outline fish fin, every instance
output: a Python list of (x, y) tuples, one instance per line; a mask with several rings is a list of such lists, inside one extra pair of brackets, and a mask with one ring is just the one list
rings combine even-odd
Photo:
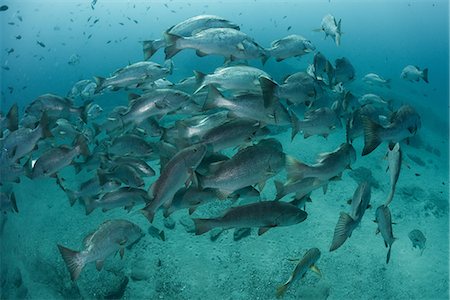
[(50, 130), (48, 117), (47, 112), (44, 112), (40, 120), (39, 126), (40, 126), (42, 131), (42, 135), (44, 138), (48, 138), (53, 137), (53, 135)]
[(125, 248), (120, 248), (119, 250), (120, 258), (123, 259)]
[(6, 116), (6, 118), (8, 121), (8, 123), (7, 128), (8, 128), (10, 132), (12, 132), (18, 129), (18, 122), (19, 124), (18, 115), (18, 107), (17, 103), (14, 103), (11, 107)]
[(212, 85), (209, 85), (209, 90), (205, 101), (203, 106), (203, 110), (206, 111), (218, 107), (217, 102), (219, 100), (224, 98), (224, 97), (216, 87)]
[(133, 202), (129, 204), (125, 206), (124, 205), (124, 209), (129, 213), (133, 208), (135, 203)]
[(182, 39), (182, 37), (168, 32), (165, 32), (164, 35), (167, 45), (164, 51), (165, 53), (165, 59), (169, 59), (171, 58), (178, 53), (181, 49), (177, 48), (177, 41)]
[(216, 190), (216, 196), (221, 200), (226, 200), (229, 196), (231, 193), (231, 192), (223, 190)]
[(94, 93), (96, 94), (98, 93), (104, 88), (103, 86), (104, 82), (105, 84), (106, 78), (98, 76), (94, 76), (94, 80), (96, 84), (96, 88)]
[(78, 198), (77, 196), (76, 198), (75, 192), (71, 190), (67, 189), (64, 190), (69, 200), (70, 206), (73, 206), (76, 202)]
[(283, 198), (286, 195), (285, 190), (284, 184), (282, 182), (275, 180), (274, 181), (274, 182), (276, 190), (276, 195), (275, 200), (279, 200)]
[(276, 62), (280, 62), (284, 60), (284, 58), (276, 58), (276, 60), (275, 58)]
[(339, 46), (341, 41), (341, 33), (342, 35), (341, 28), (341, 18), (337, 24), (337, 31), (335, 37), (335, 41), (337, 46)]
[(10, 201), (13, 209), (16, 213), (20, 213), (19, 212), (16, 200), (15, 193), (13, 192), (11, 192), (10, 197)]
[(153, 56), (155, 52), (159, 49), (159, 47), (155, 47), (155, 43), (156, 44), (154, 40), (147, 40), (142, 42), (143, 46), (144, 61), (145, 60), (147, 60)]
[(392, 248), (390, 245), (389, 247), (386, 260), (386, 264), (388, 264), (390, 260), (391, 254), (391, 248)]
[(310, 270), (314, 272), (320, 276), (321, 277), (322, 277), (322, 273), (321, 272), (316, 265), (312, 265), (311, 267), (310, 265)]
[(286, 165), (287, 177), (289, 182), (294, 182), (300, 180), (304, 178), (304, 174), (309, 168), (309, 166), (297, 160), (293, 157), (289, 155), (286, 155)]
[(354, 221), (347, 213), (341, 212), (340, 215), (339, 219), (335, 228), (333, 239), (332, 243), (330, 247), (330, 252), (335, 250), (339, 248), (346, 240), (348, 238), (352, 231), (351, 227), (350, 227)]
[(197, 207), (190, 207), (188, 210), (189, 215), (192, 215), (195, 211)]
[(165, 241), (166, 240), (165, 233), (162, 229), (159, 233), (159, 236), (162, 241)]
[[(86, 215), (89, 215), (96, 207), (94, 201), (94, 199), (90, 197), (85, 197), (81, 198), (83, 199), (85, 207), (85, 211)], [(76, 198), (75, 199), (76, 201)]]
[(193, 72), (195, 77), (196, 81), (197, 84), (202, 85), (195, 93), (194, 91), (194, 94), (198, 92), (199, 90), (201, 90), (199, 89), (204, 87), (203, 83), (206, 76), (206, 74), (202, 72), (194, 70)]
[(267, 181), (262, 181), (257, 184), (258, 185), (258, 189), (260, 193), (264, 188), (266, 183), (266, 182)]
[(380, 229), (378, 227), (375, 232), (375, 234), (379, 234), (380, 233)]
[(362, 118), (364, 131), (364, 147), (362, 152), (362, 156), (364, 156), (370, 153), (378, 147), (382, 141), (379, 136), (379, 132), (384, 129), (383, 128), (382, 126), (374, 122), (367, 117), (363, 116)]
[(88, 147), (87, 140), (83, 134), (79, 134), (75, 140), (74, 146), (78, 146), (80, 149), (80, 154), (87, 158), (91, 155)]
[(428, 68), (424, 68), (426, 69), (423, 69), (422, 74), (422, 79), (427, 83), (429, 83), (428, 78)]
[(267, 108), (271, 106), (273, 104), (275, 96), (274, 97), (275, 89), (279, 86), (275, 82), (268, 78), (264, 76), (260, 76), (259, 79), (264, 101), (264, 107)]
[(149, 205), (147, 205), (142, 209), (141, 210), (141, 211), (150, 223), (152, 223), (154, 218), (155, 212), (151, 209)]
[(199, 50), (196, 50), (196, 55), (199, 57), (203, 57), (208, 55), (208, 54), (203, 52)]
[(268, 230), (272, 228), (273, 227), (260, 227), (258, 230), (258, 234), (259, 236), (263, 234), (268, 231)]
[(300, 130), (300, 125), (299, 120), (297, 116), (294, 112), (291, 112), (290, 116), (291, 122), (291, 142)]
[(327, 183), (322, 186), (323, 192), (323, 194), (326, 194), (328, 189), (328, 183)]
[(195, 233), (196, 235), (200, 235), (209, 231), (213, 228), (213, 227), (209, 219), (203, 219), (193, 218), (192, 220), (194, 221), (195, 227)]
[(85, 265), (85, 260), (81, 257), (80, 252), (74, 251), (58, 244), (57, 246), (68, 269), (69, 270), (72, 281), (75, 281), (79, 276), (81, 272)]
[(128, 94), (128, 101), (129, 105), (132, 105), (135, 101), (137, 99), (141, 97), (141, 95), (135, 93), (132, 93)]
[(285, 284), (278, 286), (276, 290), (276, 298), (282, 298), (284, 295), (287, 289), (288, 285), (286, 282)]
[(97, 271), (101, 271), (103, 267), (104, 263), (104, 260), (98, 260), (95, 262)]
[(266, 53), (263, 53), (261, 56), (261, 61), (262, 65), (266, 65), (265, 64), (270, 57), (271, 56)]

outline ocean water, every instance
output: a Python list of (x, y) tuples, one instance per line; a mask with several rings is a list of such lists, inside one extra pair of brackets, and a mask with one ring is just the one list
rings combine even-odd
[[(160, 38), (165, 30), (190, 17), (203, 14), (218, 15), (235, 23), (261, 46), (268, 48), (271, 42), (291, 34), (299, 34), (310, 40), (332, 63), (341, 56), (348, 58), (357, 73), (355, 79), (343, 86), (357, 96), (374, 92), (385, 99), (393, 99), (394, 108), (404, 104), (412, 105), (420, 115), (422, 126), (410, 140), (401, 142), (403, 158), (394, 199), (389, 207), (392, 214), (394, 240), (390, 261), (386, 263), (387, 249), (374, 221), (376, 208), (384, 203), (390, 188), (386, 142), (366, 157), (360, 155), (365, 142), (361, 136), (352, 142), (358, 156), (350, 169), (344, 171), (341, 179), (330, 181), (326, 194), (320, 189), (311, 192), (312, 203), (306, 203), (307, 220), (296, 225), (273, 228), (259, 237), (255, 229), (245, 238), (235, 242), (232, 229), (223, 232), (216, 241), (212, 241), (209, 233), (198, 235), (188, 231), (192, 225), (187, 209), (177, 211), (170, 217), (177, 223), (173, 229), (166, 228), (161, 211), (157, 213), (153, 226), (165, 231), (165, 242), (147, 233), (150, 224), (139, 211), (142, 205), (136, 205), (131, 212), (118, 208), (105, 212), (97, 209), (87, 216), (82, 202), (71, 207), (66, 193), (56, 184), (54, 178), (20, 178), (20, 183), (2, 183), (2, 192), (13, 189), (19, 212), (2, 212), (1, 251), (1, 299), (275, 299), (276, 289), (288, 279), (300, 258), (310, 249), (316, 247), (322, 252), (315, 265), (321, 270), (321, 276), (309, 271), (291, 284), (283, 297), (288, 299), (449, 299), (449, 1), (116, 1), (98, 0), (93, 9), (90, 1), (17, 1), (0, 1), (9, 8), (0, 12), (1, 48), (1, 111), (6, 113), (13, 103), (19, 104), (19, 117), (23, 119), (25, 107), (39, 96), (48, 93), (66, 97), (77, 81), (100, 76), (107, 77), (115, 70), (143, 60), (142, 41)], [(146, 234), (125, 253), (124, 257), (109, 255), (101, 272), (97, 271), (94, 263), (88, 263), (76, 281), (72, 281), (57, 244), (76, 250), (83, 250), (83, 239), (106, 220), (125, 219), (138, 225)], [(345, 126), (334, 130), (327, 138), (315, 136), (305, 139), (300, 132), (292, 142), (290, 128), (271, 135), (282, 143), (284, 153), (311, 165), (318, 154), (333, 151), (346, 140)], [(342, 246), (333, 252), (329, 250), (340, 212), (350, 212), (348, 201), (362, 180), (368, 180), (372, 186), (371, 204), (360, 224)], [(194, 70), (210, 74), (224, 63), (224, 58), (216, 55), (199, 57), (190, 49), (182, 51), (173, 57), (174, 71), (166, 78), (175, 83), (193, 75)], [(305, 70), (313, 61), (313, 53), (279, 62), (271, 58), (263, 65), (260, 60), (248, 60), (248, 64), (266, 71), (279, 83), (288, 75)], [(104, 91), (91, 99), (103, 108), (103, 113), (95, 122), (102, 123), (116, 106), (128, 106), (128, 94), (139, 89)], [(342, 20), (342, 37), (340, 47), (322, 32), (315, 32), (326, 13)], [(242, 205), (246, 199), (236, 202), (218, 200), (199, 207), (191, 217), (215, 217), (231, 206)], [(73, 190), (96, 173), (85, 169), (77, 175), (71, 165), (58, 172), (65, 186)], [(399, 75), (407, 64), (429, 69), (429, 83), (404, 81)], [(285, 170), (267, 181), (261, 192), (261, 200), (273, 200), (276, 193), (274, 180), (287, 182)], [(378, 88), (366, 85), (362, 80), (365, 74), (374, 72), (390, 80), (390, 88)], [(32, 152), (32, 160), (37, 159), (45, 150), (72, 141), (54, 137)], [(414, 229), (418, 229), (427, 237), (425, 250), (414, 248), (408, 235)], [(148, 161), (157, 172), (155, 176), (144, 178), (147, 191), (159, 176), (159, 158)], [(172, 119), (188, 118), (184, 115), (175, 114), (162, 119), (161, 124), (168, 127)], [(162, 48), (150, 60), (164, 64), (164, 52)], [(238, 149), (228, 149), (225, 153), (232, 156)], [(92, 152), (96, 144), (93, 140), (89, 146)], [(83, 105), (78, 97), (74, 104)]]

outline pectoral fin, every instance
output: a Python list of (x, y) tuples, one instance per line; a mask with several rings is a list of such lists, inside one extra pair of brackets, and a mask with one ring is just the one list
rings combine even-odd
[(124, 248), (120, 248), (119, 252), (121, 259), (122, 259), (124, 255), (124, 251), (125, 249)]
[(97, 260), (96, 263), (96, 268), (98, 271), (102, 271), (100, 270), (102, 269), (104, 264), (104, 260)]
[(321, 278), (322, 276), (321, 271), (316, 267), (318, 266), (313, 265), (311, 267), (310, 265), (310, 270), (314, 272), (320, 276)]
[(271, 227), (261, 227), (260, 229), (259, 227), (258, 234), (259, 235), (261, 235), (268, 231)]

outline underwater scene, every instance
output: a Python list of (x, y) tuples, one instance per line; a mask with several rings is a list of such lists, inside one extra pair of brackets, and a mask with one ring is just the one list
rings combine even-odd
[(0, 5), (1, 56), (0, 149), (0, 298), (8, 299), (449, 299), (449, 1), (378, 0), (231, 1), (1, 0)]

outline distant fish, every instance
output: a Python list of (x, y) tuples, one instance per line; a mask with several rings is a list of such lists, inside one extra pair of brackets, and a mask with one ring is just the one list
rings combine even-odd
[(411, 65), (408, 65), (403, 69), (400, 77), (403, 79), (413, 82), (415, 81), (417, 82), (421, 79), (422, 79), (427, 83), (429, 83), (428, 78), (428, 68), (422, 69), (421, 71), (419, 67)]
[(340, 44), (342, 32), (341, 31), (341, 20), (337, 21), (336, 21), (335, 17), (330, 14), (327, 14), (327, 15), (323, 17), (321, 24), (321, 28), (313, 30), (316, 31), (323, 31), (325, 34), (325, 38), (330, 35), (335, 41), (337, 46), (341, 45)]
[(94, 232), (86, 236), (84, 240), (84, 249), (81, 251), (74, 251), (58, 244), (58, 248), (70, 273), (72, 281), (76, 280), (87, 263), (95, 262), (97, 270), (101, 271), (105, 259), (109, 256), (118, 252), (119, 252), (121, 257), (123, 257), (125, 248), (137, 242), (144, 234), (142, 230), (134, 223), (124, 220), (107, 220)]
[(15, 51), (14, 48), (9, 48), (7, 51), (7, 53), (8, 55), (14, 52)]
[(46, 46), (43, 42), (37, 41), (37, 44), (43, 48), (47, 47)]
[(9, 7), (7, 5), (3, 5), (1, 6), (0, 7), (0, 11), (4, 11), (8, 10)]
[(18, 40), (22, 39), (22, 36), (21, 35), (17, 35), (15, 38)]
[(292, 27), (293, 26), (288, 26), (287, 31), (289, 31)]
[(322, 254), (318, 248), (310, 248), (304, 255), (300, 260), (288, 280), (282, 285), (277, 288), (276, 295), (277, 298), (281, 298), (283, 296), (287, 289), (297, 278), (302, 279), (305, 275), (308, 270), (309, 269), (321, 276), (321, 272), (315, 265), (315, 264)]
[(94, 10), (95, 8), (95, 6), (97, 2), (97, 0), (92, 0), (91, 5), (91, 9)]
[(373, 73), (369, 73), (365, 75), (362, 80), (367, 84), (371, 85), (375, 85), (379, 86), (386, 87), (390, 88), (390, 79), (385, 79), (380, 76), (380, 75)]
[(413, 248), (414, 248), (418, 247), (421, 251), (422, 254), (425, 248), (426, 238), (423, 233), (419, 230), (417, 229), (413, 229), (408, 235), (412, 243)]

